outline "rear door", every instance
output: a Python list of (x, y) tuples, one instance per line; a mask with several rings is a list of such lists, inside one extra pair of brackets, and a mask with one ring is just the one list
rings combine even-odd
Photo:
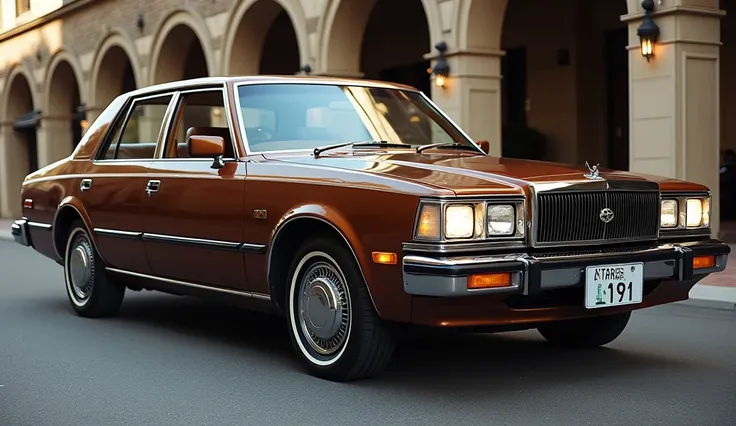
[[(148, 216), (144, 236), (146, 250), (153, 275), (189, 283), (240, 290), (247, 290), (243, 245), (243, 214), (245, 163), (237, 161), (224, 105), (224, 87), (219, 86), (185, 91), (179, 94), (163, 148), (151, 164), (147, 180), (154, 188), (146, 200)], [(212, 168), (213, 159), (189, 158), (186, 137), (194, 134), (220, 136), (225, 142), (224, 168)]]
[(95, 159), (89, 166), (80, 184), (79, 197), (88, 213), (96, 238), (97, 247), (109, 267), (140, 273), (150, 273), (141, 235), (145, 227), (148, 206), (146, 192), (147, 175), (155, 154), (158, 141), (161, 137), (164, 123), (174, 94), (169, 93), (132, 99), (119, 115)]

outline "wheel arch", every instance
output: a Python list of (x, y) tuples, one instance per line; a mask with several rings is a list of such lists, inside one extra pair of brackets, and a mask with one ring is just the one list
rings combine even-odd
[(89, 216), (80, 201), (76, 197), (69, 196), (62, 200), (56, 210), (52, 225), (52, 241), (55, 252), (59, 260), (63, 260), (64, 257), (63, 253), (70, 225), (76, 219), (81, 220), (87, 229), (93, 245), (97, 246), (94, 233)]
[(347, 246), (358, 267), (360, 274), (364, 281), (373, 306), (380, 317), (381, 315), (371, 292), (369, 270), (365, 267), (367, 260), (358, 255), (364, 252), (357, 234), (340, 213), (318, 206), (303, 206), (297, 209), (292, 210), (279, 221), (273, 233), (267, 252), (267, 268), (266, 275), (271, 299), (281, 311), (285, 312), (284, 302), (286, 294), (288, 275), (293, 255), (299, 247), (295, 244), (289, 245), (290, 241), (317, 234), (331, 236)]

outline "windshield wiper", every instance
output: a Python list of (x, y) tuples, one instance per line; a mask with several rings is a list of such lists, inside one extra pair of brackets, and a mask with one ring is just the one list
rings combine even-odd
[(398, 147), (396, 148), (410, 147), (411, 145), (400, 143), (392, 143), (385, 141), (374, 141), (358, 141), (342, 143), (335, 144), (322, 147), (315, 148), (313, 152), (315, 157), (318, 157), (320, 153), (330, 150), (349, 146), (352, 147)]
[(420, 153), (428, 149), (437, 148), (446, 148), (455, 149), (468, 150), (478, 152), (476, 148), (472, 146), (460, 143), (454, 142), (452, 143), (439, 143), (421, 146), (417, 147), (416, 152)]

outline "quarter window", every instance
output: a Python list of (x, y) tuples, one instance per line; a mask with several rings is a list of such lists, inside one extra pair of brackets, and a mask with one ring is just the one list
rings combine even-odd
[(136, 101), (129, 111), (127, 117), (120, 117), (113, 129), (102, 159), (153, 159), (154, 157), (162, 124), (172, 95), (163, 96)]

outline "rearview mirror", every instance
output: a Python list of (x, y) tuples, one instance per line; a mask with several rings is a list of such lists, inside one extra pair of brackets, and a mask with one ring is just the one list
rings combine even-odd
[(477, 143), (483, 151), (487, 154), (489, 154), (490, 149), (490, 145), (489, 141), (485, 140), (480, 140), (482, 141), (477, 141)]
[(222, 159), (224, 152), (224, 139), (218, 136), (198, 135), (194, 135), (189, 137), (187, 142), (188, 146), (189, 156), (193, 158), (213, 158), (214, 160), (212, 168), (220, 168), (224, 166)]

